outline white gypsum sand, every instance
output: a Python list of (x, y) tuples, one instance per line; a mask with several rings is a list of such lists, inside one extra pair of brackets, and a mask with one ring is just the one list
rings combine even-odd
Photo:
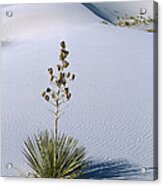
[[(1, 58), (2, 120), (2, 175), (5, 176), (19, 175), (17, 171), (10, 170), (6, 169), (6, 164), (10, 163), (24, 171), (28, 170), (25, 163), (25, 160), (21, 152), (23, 145), (23, 141), (30, 135), (46, 129), (53, 130), (53, 117), (49, 109), (49, 105), (44, 103), (40, 95), (40, 91), (46, 86), (48, 82), (46, 73), (49, 66), (55, 66), (58, 60), (59, 48), (59, 44), (61, 40), (65, 40), (70, 53), (71, 69), (76, 75), (76, 80), (71, 87), (72, 91), (72, 99), (64, 115), (61, 119), (59, 125), (59, 130), (78, 139), (82, 145), (86, 146), (87, 150), (87, 156), (99, 159), (106, 159), (110, 158), (117, 159), (123, 158), (144, 167), (153, 167), (153, 88), (153, 35), (149, 33), (127, 28), (123, 29), (114, 26), (110, 24), (106, 25), (100, 24), (101, 19), (99, 18), (81, 4), (42, 4), (38, 5), (16, 5), (2, 8), (1, 14), (3, 22), (1, 23), (2, 29), (2, 40), (6, 40), (10, 43), (2, 48)], [(13, 17), (6, 17), (6, 9), (13, 12)]]

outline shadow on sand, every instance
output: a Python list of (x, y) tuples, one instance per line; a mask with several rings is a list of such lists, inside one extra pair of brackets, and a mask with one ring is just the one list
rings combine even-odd
[(136, 165), (130, 163), (126, 160), (112, 160), (104, 162), (100, 161), (95, 161), (91, 160), (87, 162), (87, 167), (85, 170), (85, 174), (80, 177), (80, 179), (118, 179), (122, 180), (120, 179), (126, 180), (124, 179), (131, 180), (129, 179), (140, 180), (146, 180), (146, 178), (150, 173), (152, 169), (150, 168), (146, 168), (140, 167)]

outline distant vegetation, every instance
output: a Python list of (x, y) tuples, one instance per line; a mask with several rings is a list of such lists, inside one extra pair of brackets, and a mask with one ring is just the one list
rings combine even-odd
[[(157, 23), (156, 20), (151, 18), (152, 17), (138, 16), (131, 16), (121, 17), (117, 16), (117, 19), (116, 26), (125, 27), (136, 27), (141, 25), (148, 26), (152, 24), (153, 24), (153, 25)], [(150, 30), (150, 32), (156, 32), (156, 30), (152, 28), (148, 29), (143, 29), (146, 31)]]

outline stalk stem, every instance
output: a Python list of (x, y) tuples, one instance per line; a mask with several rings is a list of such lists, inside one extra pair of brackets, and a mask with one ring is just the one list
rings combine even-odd
[(57, 99), (56, 101), (56, 111), (55, 115), (54, 119), (55, 117), (54, 126), (55, 140), (55, 163), (56, 175), (57, 173), (57, 167), (58, 153), (58, 148), (57, 150), (58, 146), (58, 116), (59, 104)]

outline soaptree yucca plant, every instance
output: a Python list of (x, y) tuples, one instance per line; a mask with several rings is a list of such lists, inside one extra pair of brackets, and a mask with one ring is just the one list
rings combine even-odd
[(79, 145), (77, 140), (64, 134), (60, 134), (58, 131), (58, 122), (60, 118), (63, 114), (64, 105), (68, 103), (72, 96), (69, 88), (68, 84), (75, 79), (75, 75), (68, 71), (68, 68), (70, 64), (67, 60), (67, 57), (69, 53), (66, 48), (66, 44), (63, 40), (60, 44), (61, 48), (59, 56), (60, 63), (56, 64), (56, 69), (51, 68), (53, 67), (48, 68), (49, 80), (49, 86), (45, 90), (41, 92), (41, 95), (47, 103), (50, 103), (52, 107), (51, 111), (52, 111), (54, 118), (54, 129), (51, 136), (48, 131), (43, 132), (28, 138), (24, 143), (25, 145), (23, 152), (28, 164), (31, 168), (30, 176), (34, 177), (53, 178), (77, 178), (81, 176), (84, 172), (86, 164), (85, 161), (85, 148)]

